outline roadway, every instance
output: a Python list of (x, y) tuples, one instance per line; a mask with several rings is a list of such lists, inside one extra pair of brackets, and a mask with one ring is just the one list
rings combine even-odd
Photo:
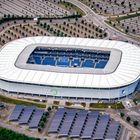
[(133, 39), (129, 37), (129, 36), (122, 32), (116, 29), (111, 26), (110, 26), (104, 21), (108, 18), (100, 15), (99, 15), (96, 13), (89, 7), (81, 2), (77, 0), (66, 0), (66, 1), (71, 3), (75, 5), (85, 12), (86, 15), (84, 17), (87, 21), (92, 22), (99, 27), (102, 27), (100, 28), (105, 29), (108, 34), (108, 39), (113, 37), (114, 36), (118, 37), (122, 40), (129, 41), (127, 42), (133, 43), (138, 45), (138, 44), (140, 45), (139, 41)]

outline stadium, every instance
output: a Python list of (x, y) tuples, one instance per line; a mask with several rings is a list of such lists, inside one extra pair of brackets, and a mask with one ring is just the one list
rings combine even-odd
[(3, 46), (0, 52), (0, 86), (1, 90), (13, 93), (23, 94), (36, 95), (47, 97), (51, 97), (69, 99), (119, 99), (125, 97), (134, 92), (139, 82), (140, 76), (140, 50), (137, 46), (124, 42), (107, 40), (95, 39), (67, 37), (55, 37), (39, 36), (37, 37), (29, 37), (15, 40)]

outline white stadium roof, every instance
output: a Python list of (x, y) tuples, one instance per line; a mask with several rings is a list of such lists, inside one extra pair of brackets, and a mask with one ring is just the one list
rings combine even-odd
[[(11, 42), (3, 46), (0, 53), (0, 79), (8, 81), (26, 83), (52, 86), (69, 87), (74, 87), (99, 88), (112, 88), (124, 86), (132, 83), (136, 81), (140, 78), (140, 49), (134, 45), (128, 43), (116, 41), (105, 40), (95, 39), (79, 38), (57, 37), (45, 37), (42, 36), (38, 37), (32, 37), (24, 38), (17, 40)], [(21, 53), (28, 45), (32, 45), (33, 44), (37, 44), (41, 45), (42, 44), (57, 45), (75, 46), (73, 45), (78, 46), (79, 45), (84, 47), (82, 48), (88, 48), (88, 46), (92, 46), (95, 48), (104, 48), (117, 49), (121, 51), (122, 53), (121, 59), (120, 63), (115, 71), (111, 73), (107, 74), (97, 74), (87, 73), (89, 74), (81, 73), (68, 73), (56, 72), (48, 71), (34, 70), (22, 69), (15, 66), (15, 63), (18, 57)]]

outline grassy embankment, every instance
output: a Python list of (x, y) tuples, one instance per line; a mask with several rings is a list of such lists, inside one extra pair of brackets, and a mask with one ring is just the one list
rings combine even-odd
[(45, 108), (46, 106), (46, 104), (44, 103), (39, 103), (34, 101), (30, 101), (26, 100), (18, 99), (13, 98), (1, 95), (0, 96), (0, 101), (2, 102), (14, 104), (21, 104), (29, 106), (36, 106), (40, 108)]
[(92, 103), (90, 104), (90, 108), (109, 108), (109, 107), (113, 109), (124, 109), (124, 107), (122, 103), (123, 102), (119, 102), (117, 103)]
[(71, 3), (63, 1), (62, 1), (58, 4), (61, 6), (69, 10), (74, 11), (78, 14), (82, 16), (86, 15), (85, 14), (84, 11), (80, 9), (80, 8), (75, 5), (74, 5)]

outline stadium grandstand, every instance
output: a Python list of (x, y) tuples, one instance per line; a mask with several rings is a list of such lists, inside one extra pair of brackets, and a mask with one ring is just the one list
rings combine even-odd
[(0, 52), (0, 88), (5, 91), (12, 93), (24, 94), (37, 95), (47, 97), (52, 97), (68, 99), (72, 98), (73, 99), (119, 99), (127, 96), (135, 91), (137, 86), (139, 82), (140, 74), (140, 50), (137, 46), (124, 42), (107, 40), (95, 39), (67, 37), (55, 37), (40, 36), (36, 37), (31, 37), (15, 40), (3, 46)]
[(90, 51), (78, 49), (67, 49), (53, 48), (53, 51), (52, 48), (45, 48), (38, 47), (40, 48), (37, 48), (33, 51), (28, 60), (27, 63), (33, 64), (48, 65), (52, 66), (69, 67), (77, 67), (100, 68), (104, 68), (107, 63), (108, 62), (110, 53), (108, 52)]

